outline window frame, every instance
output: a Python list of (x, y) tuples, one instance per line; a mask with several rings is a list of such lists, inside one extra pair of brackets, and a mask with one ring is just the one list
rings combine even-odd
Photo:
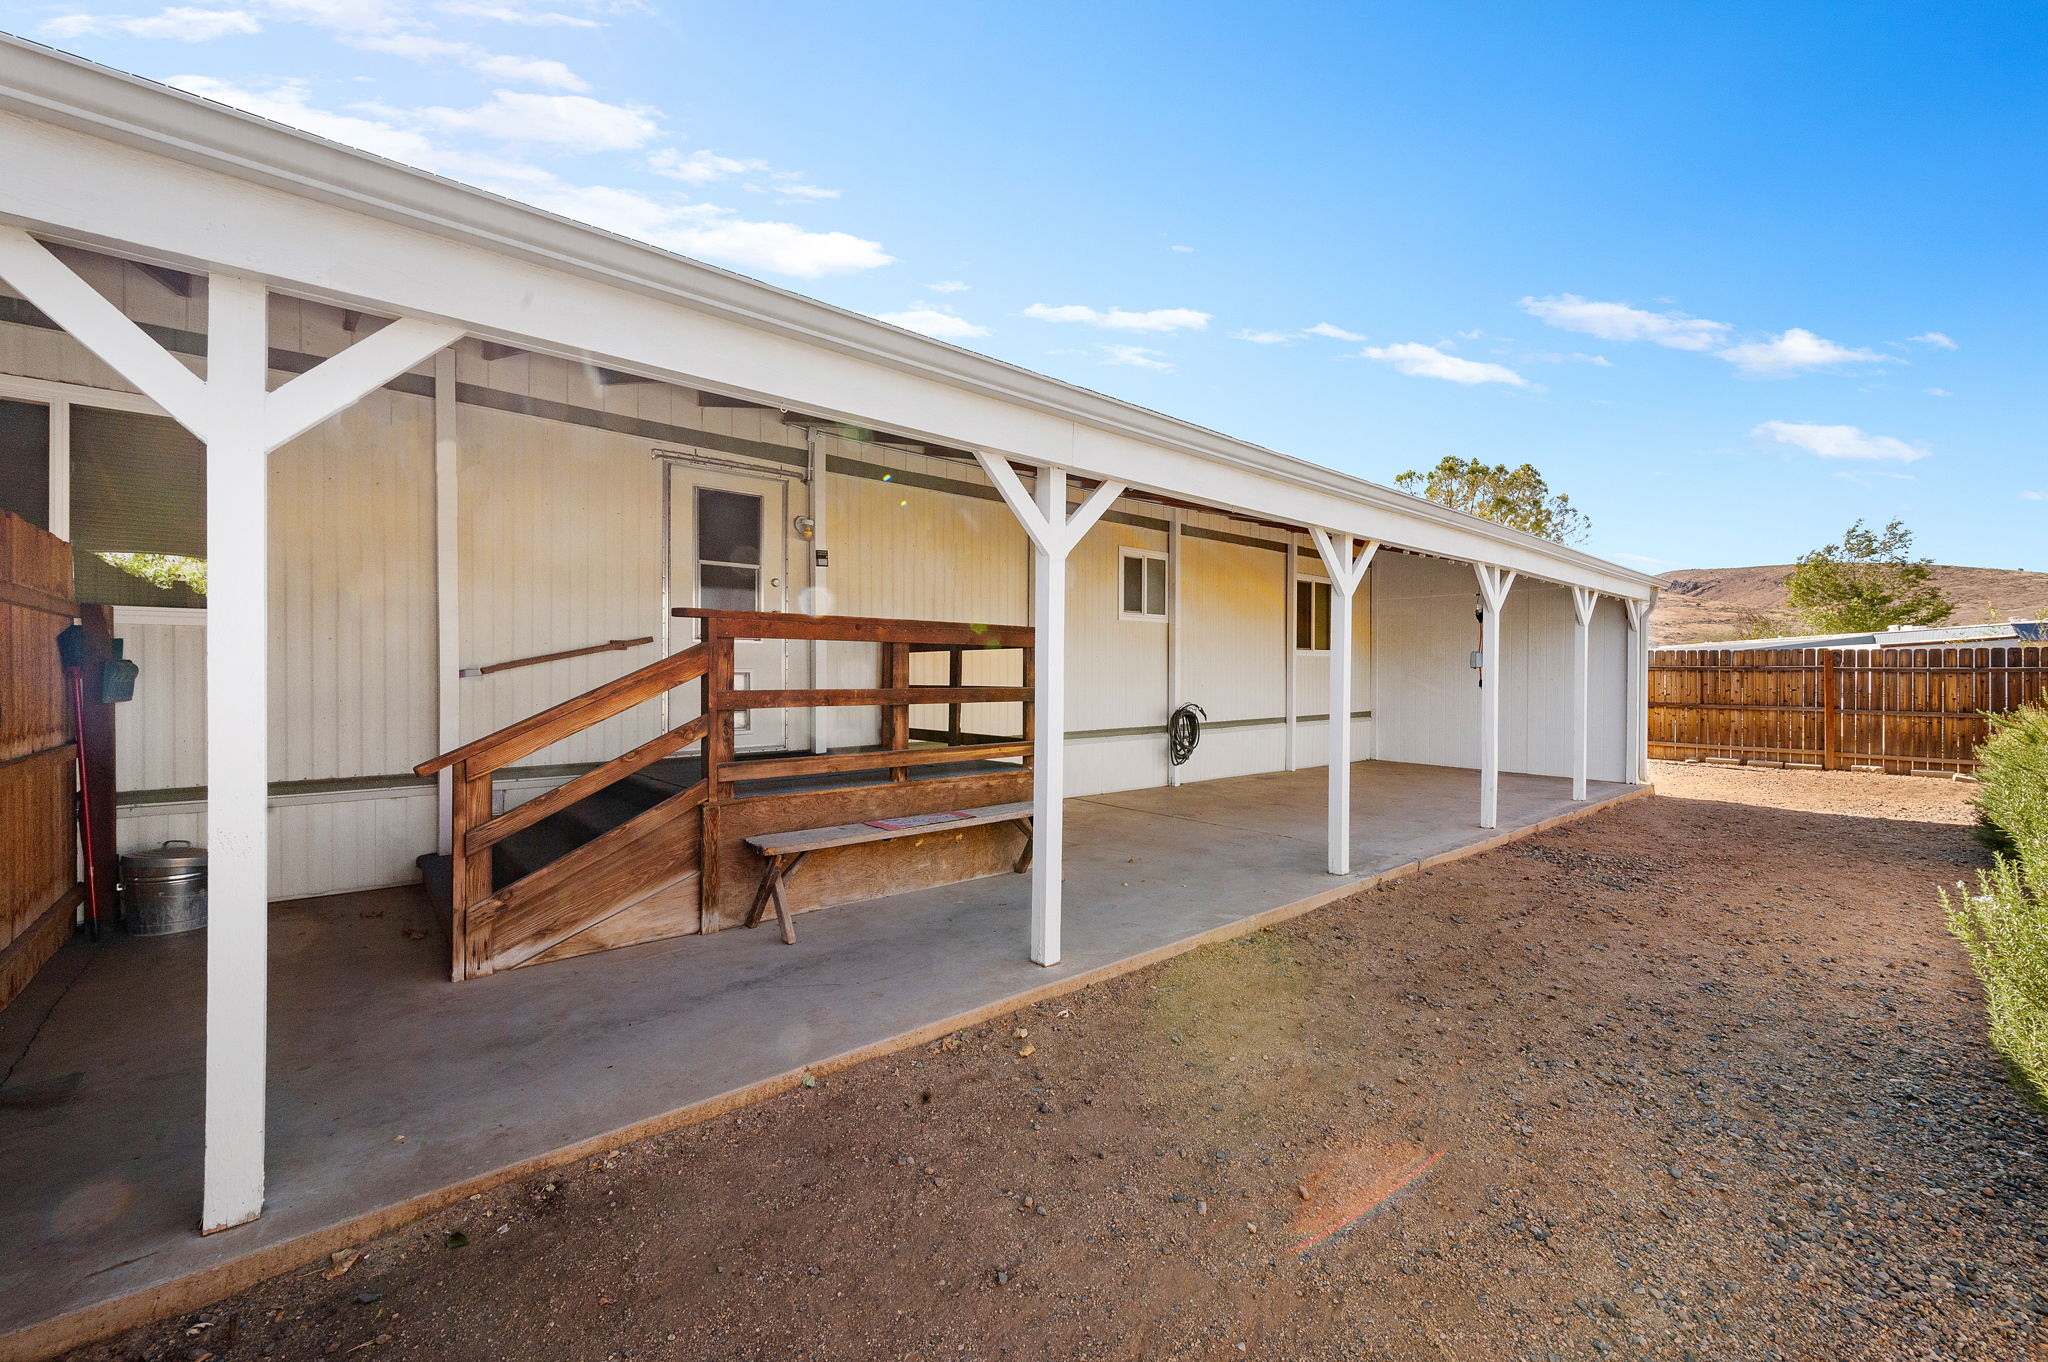
[[(1169, 623), (1172, 613), (1173, 583), (1173, 564), (1170, 552), (1120, 544), (1115, 585), (1119, 621), (1159, 624)], [(1133, 561), (1158, 561), (1163, 565), (1161, 610), (1156, 614), (1130, 611), (1126, 606), (1124, 590), (1125, 586), (1126, 562)], [(1145, 575), (1141, 568), (1140, 583), (1140, 598), (1147, 594)]]
[[(1333, 636), (1333, 616), (1334, 608), (1333, 585), (1327, 578), (1300, 573), (1295, 579), (1296, 595), (1291, 607), (1292, 638), (1294, 642), (1294, 652), (1301, 656), (1328, 656), (1334, 650), (1329, 646), (1317, 648), (1300, 646), (1302, 617), (1300, 591), (1303, 586), (1309, 588), (1311, 609), (1319, 591), (1326, 604), (1324, 614), (1324, 635)], [(1311, 614), (1309, 635), (1312, 642), (1316, 635), (1313, 616)]]

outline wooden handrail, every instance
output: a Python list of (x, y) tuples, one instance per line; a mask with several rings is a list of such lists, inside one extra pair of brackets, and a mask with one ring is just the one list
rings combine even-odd
[(700, 716), (593, 769), (552, 788), (470, 830), (467, 844), (472, 851), (485, 849), (600, 790), (706, 737), (711, 721), (710, 716)]
[(779, 639), (895, 643), (978, 649), (1030, 648), (1035, 636), (1031, 626), (844, 616), (814, 616), (780, 612), (734, 611), (679, 607), (670, 612), (676, 617), (708, 620), (724, 637), (744, 639)]
[(655, 662), (415, 766), (415, 774), (425, 776), (464, 762), (472, 775), (484, 775), (667, 691), (705, 675), (710, 653), (701, 644)]
[(902, 706), (1021, 702), (1033, 698), (1030, 688), (1019, 686), (978, 686), (912, 685), (899, 687), (859, 689), (849, 688), (790, 690), (728, 690), (714, 694), (711, 707), (716, 712), (790, 708)]
[(477, 667), (459, 669), (459, 676), (466, 677), (488, 675), (533, 665), (614, 651), (623, 651), (655, 642), (653, 635), (629, 639), (618, 639), (574, 649), (519, 658)]

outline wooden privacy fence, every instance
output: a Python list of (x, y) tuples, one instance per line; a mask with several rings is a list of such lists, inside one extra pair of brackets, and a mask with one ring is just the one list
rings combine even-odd
[(1987, 712), (2000, 712), (2043, 698), (2048, 688), (2048, 646), (1995, 647), (1745, 650), (1669, 649), (1652, 651), (1649, 664), (1649, 756), (1669, 760), (1716, 759), (1820, 766), (1824, 769), (1873, 768), (1895, 773), (1975, 771), (1975, 748), (1988, 734)]

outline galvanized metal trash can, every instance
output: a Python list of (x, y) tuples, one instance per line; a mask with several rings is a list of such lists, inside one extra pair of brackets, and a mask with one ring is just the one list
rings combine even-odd
[(121, 856), (118, 888), (123, 924), (131, 934), (141, 936), (175, 934), (207, 926), (207, 849), (174, 839), (152, 849), (127, 853)]

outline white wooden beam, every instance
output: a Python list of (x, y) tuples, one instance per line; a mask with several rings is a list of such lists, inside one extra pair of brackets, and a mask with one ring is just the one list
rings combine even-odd
[(267, 396), (264, 433), (268, 448), (278, 447), (350, 405), (369, 392), (455, 342), (463, 334), (459, 327), (401, 317), (285, 383)]
[(1479, 690), (1480, 712), (1480, 799), (1479, 824), (1483, 829), (1497, 826), (1500, 749), (1500, 617), (1516, 575), (1514, 571), (1482, 563), (1473, 564), (1482, 600), (1482, 640)]
[(1313, 526), (1310, 531), (1331, 583), (1331, 634), (1329, 660), (1327, 807), (1327, 871), (1335, 875), (1350, 874), (1352, 747), (1351, 719), (1355, 655), (1352, 626), (1354, 596), (1379, 546), (1369, 539), (1354, 548), (1353, 536)]
[(208, 599), (206, 711), (209, 920), (207, 942), (205, 1135), (202, 1232), (211, 1233), (251, 1221), (261, 1213), (264, 1191), (268, 927), (268, 617), (267, 452), (264, 415), (267, 368), (267, 292), (260, 281), (215, 274), (209, 281), (209, 360), (202, 425), (207, 445)]
[(201, 379), (33, 237), (17, 228), (0, 224), (0, 276), (69, 335), (110, 366), (200, 439), (208, 438), (204, 425), (209, 406)]
[(977, 460), (1029, 535), (1036, 551), (1033, 566), (1033, 617), (1035, 656), (1033, 776), (1033, 818), (1034, 840), (1031, 895), (1030, 959), (1041, 966), (1058, 964), (1062, 953), (1062, 892), (1064, 815), (1067, 555), (1123, 491), (1123, 483), (1102, 482), (1080, 507), (1068, 513), (1066, 469), (1049, 463), (1038, 468), (1035, 494), (1028, 494), (1006, 458), (977, 450)]
[(1572, 799), (1583, 802), (1588, 795), (1589, 752), (1590, 628), (1599, 594), (1587, 588), (1575, 586), (1571, 588), (1575, 623), (1572, 657), (1572, 734), (1573, 754)]

